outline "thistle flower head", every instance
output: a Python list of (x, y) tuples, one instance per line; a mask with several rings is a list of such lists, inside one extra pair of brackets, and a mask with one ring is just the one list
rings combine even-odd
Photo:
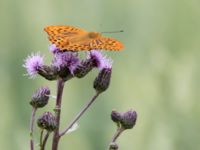
[(45, 79), (49, 80), (53, 81), (51, 80), (56, 80), (58, 77), (58, 70), (59, 72), (58, 68), (55, 68), (57, 67), (50, 65), (52, 66), (43, 65), (45, 66), (43, 66), (38, 70), (38, 74), (45, 78)]
[(42, 67), (44, 65), (43, 60), (43, 56), (40, 55), (40, 53), (36, 53), (36, 54), (33, 53), (27, 57), (24, 61), (23, 67), (26, 68), (27, 74), (28, 75), (32, 78), (35, 77), (38, 72), (38, 69)]
[(137, 118), (137, 112), (131, 109), (131, 110), (128, 111), (123, 113), (121, 112), (115, 111), (115, 110), (111, 112), (111, 118), (113, 122), (117, 123), (117, 126), (123, 129), (123, 130), (125, 129), (129, 129), (133, 128), (136, 122)]
[(72, 75), (75, 68), (76, 68), (79, 63), (79, 58), (77, 57), (77, 53), (71, 52), (63, 52), (61, 53), (57, 53), (54, 55), (53, 66), (54, 66), (60, 69), (64, 68), (69, 69), (69, 70)]
[(43, 114), (39, 119), (38, 117), (37, 124), (40, 128), (45, 129), (49, 132), (50, 132), (54, 131), (57, 127), (57, 125), (55, 117), (51, 112), (47, 112), (43, 113)]
[(87, 75), (94, 67), (93, 62), (89, 59), (85, 59), (87, 60), (80, 61), (82, 62), (78, 65), (74, 71), (74, 76), (78, 78), (81, 78)]
[(112, 59), (108, 58), (104, 55), (103, 54), (101, 51), (97, 50), (91, 50), (88, 54), (87, 58), (92, 60), (94, 64), (94, 66), (100, 69), (101, 70), (104, 68), (111, 68), (112, 66)]
[(105, 57), (102, 64), (102, 68), (101, 69), (105, 68), (110, 69), (112, 68), (113, 60), (110, 58)]
[(87, 59), (91, 59), (93, 62), (95, 67), (100, 68), (102, 67), (102, 62), (103, 64), (102, 59), (103, 61), (104, 57), (101, 51), (95, 50), (90, 50), (92, 51), (88, 52)]
[(124, 129), (132, 129), (133, 128), (135, 124), (137, 119), (137, 115), (136, 111), (130, 110), (128, 111), (124, 113), (123, 113), (122, 117), (121, 124)]
[(33, 95), (31, 100), (30, 103), (34, 108), (40, 108), (45, 106), (46, 105), (47, 105), (49, 99), (50, 91), (48, 87), (42, 87), (38, 89), (37, 89)]
[(110, 82), (112, 71), (112, 69), (110, 68), (104, 68), (101, 70), (100, 71), (98, 75), (95, 79), (93, 85), (94, 89), (99, 93), (103, 92), (108, 89)]
[(54, 55), (55, 54), (59, 52), (61, 51), (55, 46), (57, 45), (53, 44), (49, 46), (50, 53), (51, 51)]
[(121, 113), (114, 110), (111, 112), (111, 117), (112, 121), (118, 124), (121, 122), (122, 118), (122, 117)]

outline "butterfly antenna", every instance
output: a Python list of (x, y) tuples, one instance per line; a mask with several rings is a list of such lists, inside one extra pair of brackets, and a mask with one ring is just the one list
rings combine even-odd
[(119, 30), (117, 31), (113, 31), (105, 32), (101, 32), (102, 34), (107, 33), (116, 33), (125, 32), (123, 30)]

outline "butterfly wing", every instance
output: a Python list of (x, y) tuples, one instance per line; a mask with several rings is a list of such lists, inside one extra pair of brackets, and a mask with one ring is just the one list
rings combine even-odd
[(70, 38), (71, 39), (75, 36), (87, 33), (86, 31), (72, 26), (48, 26), (44, 28), (44, 31), (47, 32), (48, 36), (48, 38), (52, 43), (56, 45), (56, 47), (60, 49), (61, 50), (71, 50), (69, 49), (68, 49), (67, 44), (68, 46), (70, 42)]
[(43, 29), (46, 31), (49, 37), (48, 37), (51, 42), (56, 45), (56, 47), (63, 51), (66, 50), (79, 51), (83, 50), (88, 51), (94, 49), (101, 49), (118, 51), (124, 48), (123, 44), (120, 42), (112, 38), (109, 38), (100, 36), (93, 38), (90, 37), (87, 31), (71, 26), (47, 26), (47, 27)]
[(69, 37), (73, 35), (81, 34), (86, 33), (86, 31), (82, 29), (71, 26), (48, 26), (44, 28), (44, 32), (45, 30), (49, 36), (58, 36), (58, 35), (60, 36)]
[(118, 51), (123, 49), (124, 48), (123, 44), (119, 41), (115, 39), (106, 37), (100, 37), (96, 39), (93, 39), (90, 43), (90, 47), (93, 49), (102, 49), (109, 50)]
[(70, 44), (66, 46), (68, 48), (65, 48), (73, 51), (87, 51), (91, 50), (91, 48), (89, 44), (88, 43), (84, 43), (78, 44), (79, 43), (75, 44)]
[[(58, 47), (62, 50), (67, 50), (78, 51), (82, 51), (99, 50), (109, 50), (118, 51), (123, 49), (124, 47), (122, 43), (112, 38), (102, 37), (98, 37), (100, 38), (90, 39), (86, 38), (81, 40), (78, 42), (72, 43), (66, 39), (64, 38), (60, 39), (59, 42), (61, 42), (57, 45), (64, 45), (64, 47)], [(61, 43), (63, 44), (60, 44)]]
[[(56, 45), (56, 47), (60, 49), (62, 51), (76, 51), (91, 50), (91, 48), (89, 42), (88, 42), (84, 40), (80, 42), (74, 42), (70, 41), (74, 39), (71, 38), (63, 37), (60, 37), (50, 36), (49, 39), (52, 43)], [(75, 39), (77, 38), (76, 36)]]

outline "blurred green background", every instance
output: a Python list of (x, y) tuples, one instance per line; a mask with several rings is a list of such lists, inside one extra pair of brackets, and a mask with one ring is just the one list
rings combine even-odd
[[(118, 39), (123, 42), (126, 47), (124, 51), (118, 52), (105, 52), (114, 59), (112, 81), (109, 89), (99, 97), (97, 101), (81, 119), (79, 122), (79, 129), (61, 139), (59, 150), (106, 150), (110, 140), (115, 130), (115, 126), (110, 119), (110, 111), (115, 108), (120, 111), (125, 111), (131, 108), (135, 109), (138, 113), (138, 118), (137, 123), (134, 129), (127, 131), (118, 139), (118, 143), (121, 149), (126, 150), (199, 150), (200, 148), (200, 76), (200, 69), (199, 65), (200, 61), (200, 1), (198, 0), (19, 0), (0, 0), (0, 74), (1, 78), (0, 85), (1, 97), (0, 104), (0, 144), (1, 150), (29, 150), (29, 119), (31, 112), (31, 108), (29, 104), (30, 98), (35, 89), (41, 86), (47, 85), (51, 88), (52, 94), (56, 94), (56, 82), (50, 82), (45, 80), (39, 76), (33, 80), (23, 75), (27, 72), (22, 66), (24, 58), (31, 53), (39, 51), (45, 55), (46, 64), (50, 63), (52, 56), (48, 50), (49, 43), (47, 39), (47, 35), (43, 32), (43, 28), (48, 25), (71, 25), (83, 28), (89, 31), (110, 31), (124, 29), (124, 33), (113, 34), (107, 35)], [(86, 77), (82, 79), (74, 79), (66, 83), (64, 93), (61, 128), (65, 126), (88, 100), (94, 95), (94, 91), (92, 87), (93, 81), (97, 74), (97, 71), (93, 71)], [(37, 115), (41, 115), (45, 111), (53, 109), (55, 101), (51, 100), (47, 108), (37, 112)], [(37, 144), (39, 140), (39, 132), (37, 131), (35, 135)], [(50, 146), (51, 141), (48, 141), (48, 150)]]

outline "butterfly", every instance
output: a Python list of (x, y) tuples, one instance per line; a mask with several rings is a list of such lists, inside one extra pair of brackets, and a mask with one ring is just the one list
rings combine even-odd
[(44, 31), (47, 32), (49, 41), (53, 44), (55, 44), (56, 47), (62, 51), (85, 51), (96, 50), (100, 50), (104, 49), (105, 50), (109, 50), (118, 51), (123, 49), (124, 48), (123, 44), (119, 41), (115, 39), (107, 37), (102, 36), (102, 33), (98, 32), (88, 32), (82, 29), (75, 27), (71, 26), (67, 26), (59, 25), (57, 26), (48, 26), (44, 28)]

